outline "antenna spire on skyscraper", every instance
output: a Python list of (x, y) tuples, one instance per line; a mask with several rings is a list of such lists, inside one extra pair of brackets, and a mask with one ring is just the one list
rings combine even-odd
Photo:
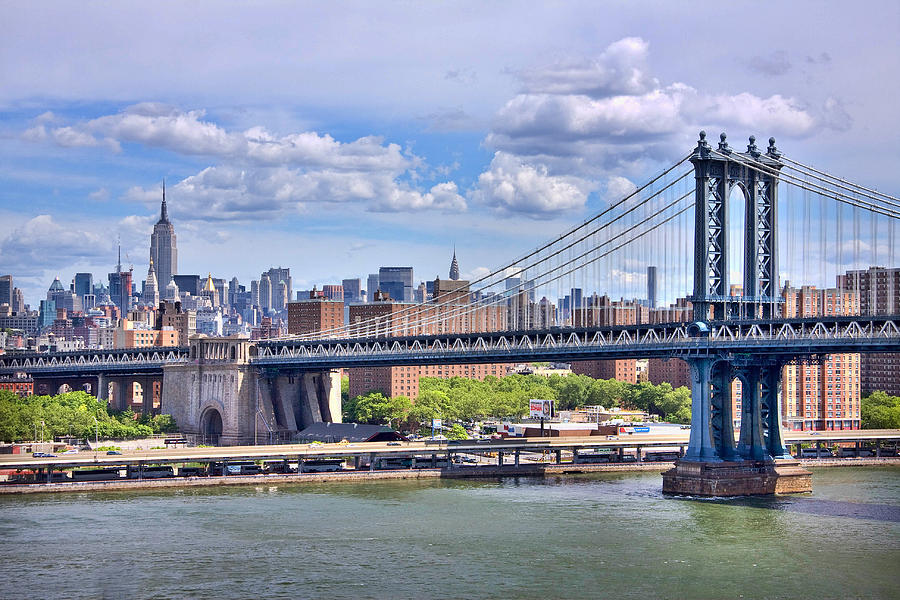
[(459, 280), (460, 276), (459, 266), (457, 260), (455, 249), (455, 245), (454, 243), (453, 256), (448, 277), (452, 280)]
[(161, 214), (159, 223), (168, 223), (169, 221), (167, 211), (166, 197), (165, 190), (165, 179), (163, 179), (162, 191)]

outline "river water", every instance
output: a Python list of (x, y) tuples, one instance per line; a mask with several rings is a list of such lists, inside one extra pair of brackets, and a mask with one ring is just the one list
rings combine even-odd
[(226, 599), (267, 598), (900, 598), (900, 467), (814, 469), (814, 494), (797, 497), (706, 500), (662, 497), (659, 474), (627, 473), (488, 480), (389, 481), (41, 495), (0, 498), (0, 598), (205, 598)]

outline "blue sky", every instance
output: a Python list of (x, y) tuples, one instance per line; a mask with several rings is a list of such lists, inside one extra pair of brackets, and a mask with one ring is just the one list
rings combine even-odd
[(417, 280), (446, 275), (454, 243), (464, 276), (474, 276), (519, 254), (591, 213), (689, 151), (699, 129), (728, 132), (733, 146), (775, 135), (782, 150), (801, 161), (897, 195), (900, 134), (894, 103), (900, 92), (900, 9), (896, 2), (873, 2), (854, 12), (838, 1), (778, 4), (631, 2), (407, 2), (251, 3), (214, 2), (134, 4), (38, 2), (0, 5), (6, 32), (0, 41), (0, 272), (12, 274), (34, 305), (57, 274), (65, 282), (84, 269), (103, 279), (114, 265), (117, 236), (139, 279), (146, 275), (150, 231), (157, 216), (161, 180), (165, 178), (179, 245), (179, 271), (250, 281), (270, 266), (290, 266), (297, 290), (375, 272), (380, 265), (413, 265)]

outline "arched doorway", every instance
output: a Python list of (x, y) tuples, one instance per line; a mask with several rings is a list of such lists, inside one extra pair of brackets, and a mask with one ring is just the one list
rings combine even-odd
[(219, 411), (213, 408), (209, 408), (202, 414), (200, 422), (200, 434), (202, 443), (206, 444), (217, 445), (223, 430), (223, 424), (221, 415)]

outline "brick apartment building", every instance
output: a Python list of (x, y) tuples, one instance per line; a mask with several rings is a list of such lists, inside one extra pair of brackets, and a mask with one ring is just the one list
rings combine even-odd
[[(864, 315), (886, 315), (900, 313), (900, 268), (871, 267), (865, 270), (849, 271), (838, 278), (838, 287), (845, 291), (859, 293), (859, 312)], [(860, 356), (861, 395), (867, 395), (874, 391), (880, 390), (894, 396), (900, 396), (900, 353), (888, 354), (864, 354)]]
[[(348, 328), (352, 336), (429, 335), (445, 333), (487, 332), (505, 329), (508, 321), (508, 306), (472, 306), (469, 302), (469, 282), (462, 280), (438, 280), (434, 282), (434, 301), (425, 305), (391, 301), (389, 297), (377, 302), (350, 306)], [(423, 376), (448, 378), (457, 376), (483, 380), (487, 375), (502, 376), (507, 374), (510, 365), (503, 363), (472, 365), (436, 365), (362, 368), (348, 370), (351, 397), (378, 390), (389, 396), (404, 395), (415, 399), (419, 393), (419, 378)]]

